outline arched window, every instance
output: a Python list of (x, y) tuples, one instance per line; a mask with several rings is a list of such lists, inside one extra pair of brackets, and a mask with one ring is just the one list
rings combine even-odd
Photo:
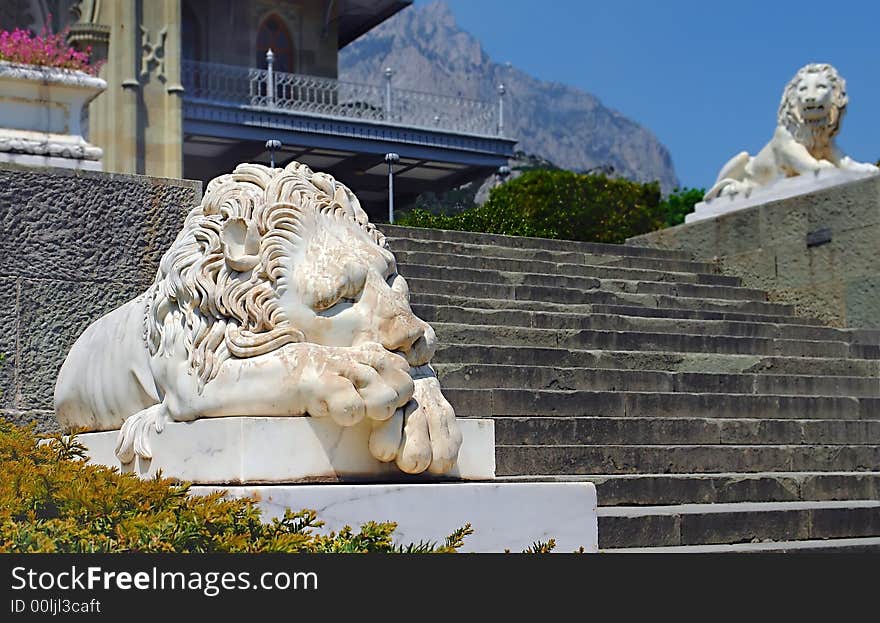
[(277, 14), (272, 14), (262, 21), (257, 33), (257, 67), (262, 68), (266, 66), (266, 53), (270, 48), (274, 54), (274, 70), (291, 73), (294, 69), (293, 54), (293, 45), (291, 36), (283, 20)]
[(188, 3), (183, 3), (181, 10), (181, 39), (182, 55), (185, 60), (201, 60), (201, 34), (198, 22), (194, 12)]

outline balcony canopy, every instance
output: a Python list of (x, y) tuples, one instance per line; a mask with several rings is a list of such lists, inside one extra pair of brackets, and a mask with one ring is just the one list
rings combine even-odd
[(328, 0), (328, 22), (338, 20), (338, 47), (341, 49), (365, 33), (403, 9), (412, 4), (412, 0)]

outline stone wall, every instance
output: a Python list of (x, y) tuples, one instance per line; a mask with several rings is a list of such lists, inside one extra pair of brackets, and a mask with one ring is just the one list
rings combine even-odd
[(742, 277), (746, 286), (768, 289), (772, 300), (794, 304), (801, 314), (820, 318), (837, 327), (880, 328), (880, 177), (873, 177), (691, 223), (631, 238), (626, 244), (690, 251), (699, 259), (718, 262), (724, 273)]
[(153, 281), (159, 260), (180, 229), (186, 212), (201, 199), (201, 182), (59, 169), (39, 169), (0, 165), (0, 352), (6, 354), (0, 368), (0, 415), (18, 422), (37, 420), (40, 431), (57, 428), (53, 413), (53, 391), (56, 374), (74, 340), (91, 322), (143, 291)]

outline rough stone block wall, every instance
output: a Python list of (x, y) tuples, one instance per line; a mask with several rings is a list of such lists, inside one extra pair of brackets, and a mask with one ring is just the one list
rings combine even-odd
[(174, 240), (189, 209), (201, 200), (202, 182), (141, 176), (0, 165), (0, 352), (6, 356), (0, 367), (0, 415), (18, 423), (36, 421), (39, 431), (57, 430), (53, 409), (53, 389), (58, 370), (74, 340), (93, 321), (142, 292), (153, 281), (160, 257)]
[[(873, 177), (822, 190), (631, 238), (627, 244), (691, 251), (698, 259), (716, 261), (725, 273), (742, 277), (746, 286), (767, 289), (774, 301), (794, 304), (800, 314), (820, 318), (835, 326), (861, 328), (880, 328), (880, 177)], [(808, 245), (808, 238), (820, 244)]]

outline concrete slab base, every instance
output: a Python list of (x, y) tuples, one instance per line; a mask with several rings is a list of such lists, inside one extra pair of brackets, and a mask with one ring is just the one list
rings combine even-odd
[(695, 204), (695, 211), (686, 216), (685, 224), (722, 215), (731, 212), (792, 197), (843, 184), (857, 180), (878, 175), (876, 172), (862, 172), (843, 170), (820, 170), (813, 174), (781, 179), (769, 185), (757, 188), (747, 195), (722, 196)]
[[(337, 531), (347, 524), (355, 529), (369, 521), (393, 521), (397, 523), (394, 542), (402, 544), (423, 541), (444, 542), (445, 536), (469, 522), (475, 532), (465, 539), (464, 552), (520, 552), (536, 541), (556, 540), (556, 553), (570, 553), (583, 546), (585, 552), (598, 552), (597, 494), (595, 486), (588, 482), (563, 483), (436, 483), (414, 484), (315, 484), (224, 487), (231, 497), (256, 496), (266, 518), (282, 516), (285, 509), (314, 509), (326, 524), (322, 531)], [(191, 490), (197, 494), (206, 494), (218, 488), (198, 486)]]

